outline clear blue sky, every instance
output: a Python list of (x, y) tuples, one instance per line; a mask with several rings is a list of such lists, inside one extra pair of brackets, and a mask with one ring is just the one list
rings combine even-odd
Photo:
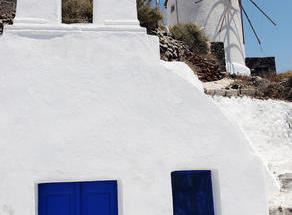
[(251, 57), (260, 56), (275, 56), (277, 63), (277, 68), (278, 72), (282, 72), (288, 70), (292, 70), (292, 0), (253, 0), (263, 9), (279, 24), (275, 27), (269, 23), (267, 19), (247, 0), (243, 0), (244, 7), (252, 20), (262, 41), (262, 47), (259, 46), (246, 20), (244, 20), (245, 25), (246, 39), (246, 50), (247, 56)]
[(277, 23), (276, 27), (272, 26), (257, 10), (248, 0), (244, 0), (244, 6), (249, 14), (254, 23), (262, 41), (262, 50), (259, 46), (256, 41), (250, 28), (245, 19), (246, 44), (246, 48), (247, 56), (275, 56), (277, 63), (277, 68), (278, 72), (282, 72), (288, 70), (292, 70), (292, 0), (255, 0), (255, 2), (263, 8)]

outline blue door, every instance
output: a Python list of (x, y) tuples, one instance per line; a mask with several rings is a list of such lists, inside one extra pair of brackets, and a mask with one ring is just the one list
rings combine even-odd
[(39, 190), (39, 203), (38, 205), (39, 215), (118, 215), (117, 187), (117, 181), (99, 181), (97, 182), (87, 182), (65, 183), (51, 183), (39, 184), (38, 188)]
[(213, 193), (212, 186), (212, 182), (211, 171), (175, 171), (177, 172), (172, 172), (171, 176), (172, 182), (173, 204), (174, 215), (214, 215)]

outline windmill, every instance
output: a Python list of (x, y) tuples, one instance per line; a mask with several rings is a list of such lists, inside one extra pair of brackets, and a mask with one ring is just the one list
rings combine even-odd
[[(258, 43), (261, 44), (261, 40), (259, 35), (256, 30), (256, 28), (248, 14), (248, 13), (243, 4), (243, 0), (165, 0), (165, 5), (167, 9), (167, 22), (170, 27), (177, 24), (184, 24), (193, 23), (201, 26), (210, 41), (216, 43), (220, 42), (224, 44), (226, 66), (227, 70), (230, 74), (247, 75), (251, 73), (250, 69), (245, 64), (245, 35), (243, 23), (243, 19), (246, 18), (248, 24), (251, 28), (254, 35)], [(253, 0), (245, 0), (245, 3), (250, 3), (270, 22), (274, 25), (276, 25), (275, 21)]]
[[(244, 15), (248, 23), (251, 28), (254, 35), (258, 43), (261, 45), (261, 40), (258, 33), (257, 33), (256, 29), (249, 16), (246, 9), (245, 9), (243, 5), (242, 0), (238, 0), (239, 5), (241, 12), (242, 25), (243, 33), (243, 40), (245, 40), (244, 30), (243, 23), (243, 17)], [(270, 23), (275, 26), (277, 25), (275, 21), (253, 0), (248, 0), (251, 4), (255, 6), (255, 7)], [(221, 32), (224, 25), (224, 23), (226, 19), (226, 12), (221, 20), (221, 22), (219, 32)], [(197, 4), (206, 0), (198, 0), (194, 3)], [(231, 0), (226, 0), (229, 1)]]

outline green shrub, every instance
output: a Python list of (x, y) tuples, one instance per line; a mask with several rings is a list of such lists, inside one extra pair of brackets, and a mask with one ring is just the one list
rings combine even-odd
[(74, 23), (92, 23), (93, 15), (93, 1), (91, 0), (63, 0), (62, 3), (62, 22), (65, 23), (69, 24)]
[(158, 27), (159, 23), (163, 18), (163, 16), (159, 9), (151, 7), (151, 0), (137, 0), (138, 20), (139, 18), (140, 24), (141, 26), (146, 28), (148, 33), (153, 33)]
[(180, 24), (172, 27), (170, 30), (174, 38), (183, 42), (187, 45), (195, 52), (201, 54), (208, 54), (209, 52), (209, 44), (207, 36), (206, 36), (201, 28), (194, 24)]

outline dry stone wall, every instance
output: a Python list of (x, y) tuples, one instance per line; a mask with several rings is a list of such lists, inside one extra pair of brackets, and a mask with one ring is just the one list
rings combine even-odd
[(0, 0), (0, 21), (1, 23), (5, 23), (12, 24), (12, 21), (15, 15), (16, 4), (16, 0)]

